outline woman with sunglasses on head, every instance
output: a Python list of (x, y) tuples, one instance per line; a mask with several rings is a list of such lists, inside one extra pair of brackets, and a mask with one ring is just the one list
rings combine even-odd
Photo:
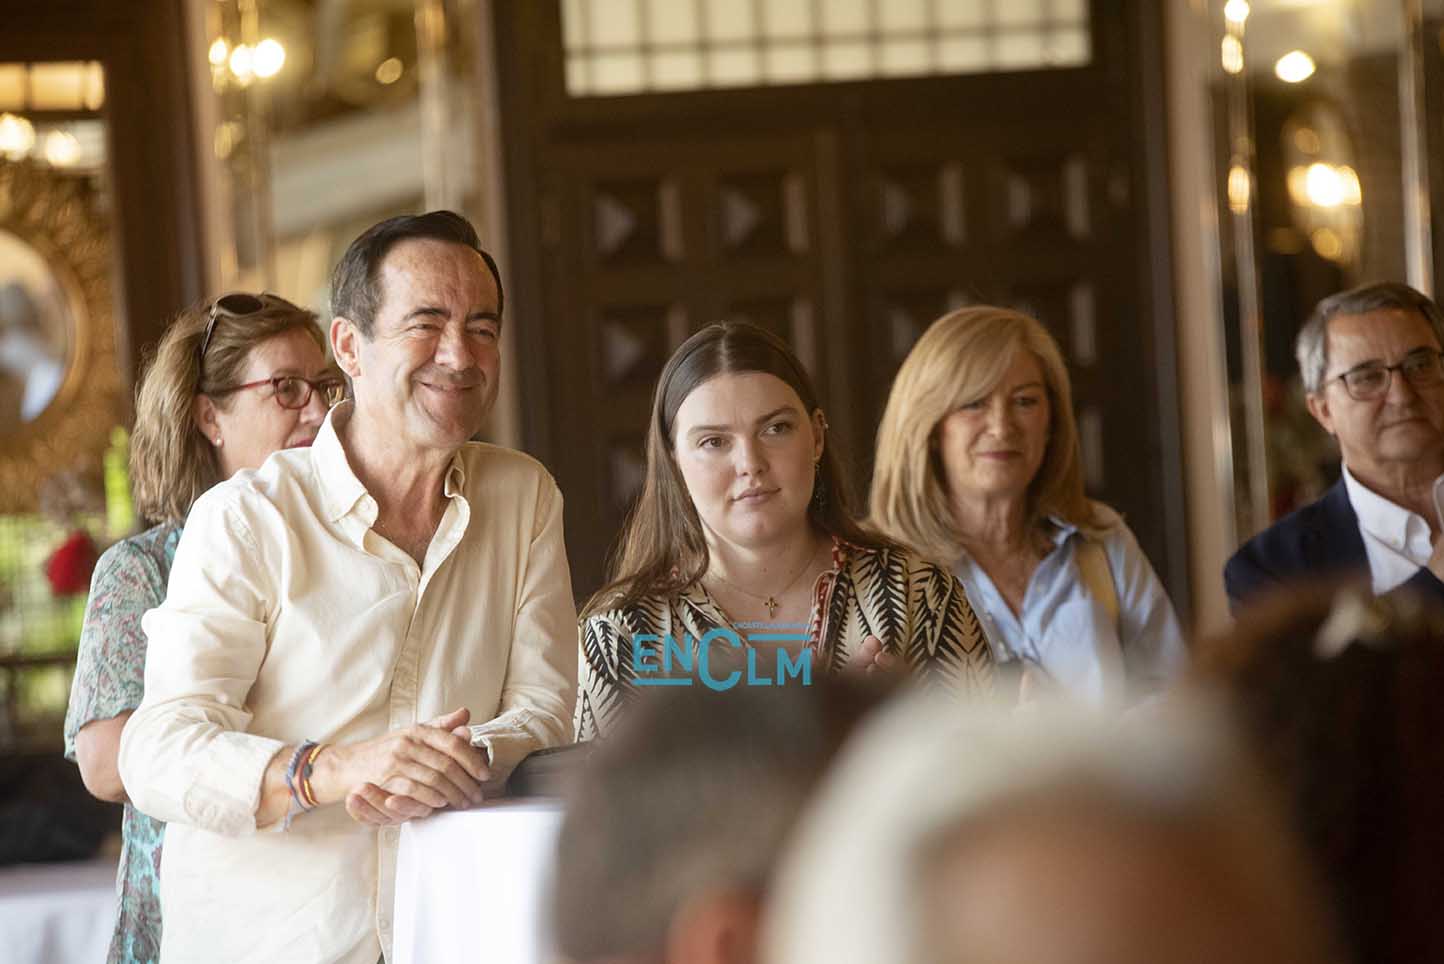
[(125, 802), (118, 884), (118, 917), (108, 962), (155, 962), (160, 945), (159, 865), (163, 825), (130, 807), (116, 764), (121, 730), (142, 699), (146, 648), (140, 617), (162, 602), (181, 529), (193, 501), (213, 485), (239, 471), (258, 468), (270, 454), (282, 448), (311, 444), (327, 411), (344, 393), (344, 381), (328, 359), (316, 315), (274, 295), (233, 293), (181, 313), (162, 338), (138, 388), (130, 457), (132, 483), (138, 514), (159, 524), (112, 546), (99, 559), (93, 575), (64, 730), (67, 756), (78, 762), (86, 787), (99, 799)]
[(1086, 497), (1068, 374), (1058, 344), (1037, 320), (1010, 309), (978, 305), (955, 310), (934, 322), (911, 350), (896, 376), (878, 432), (878, 450), (871, 491), (871, 521), (887, 536), (953, 568), (981, 617), (998, 661), (1013, 663), (1031, 696), (1068, 695), (1093, 704), (1136, 701), (1157, 692), (1182, 673), (1188, 658), (1173, 605), (1131, 531), (1115, 511)]
[(634, 693), (675, 670), (685, 672), (688, 653), (694, 685), (778, 685), (805, 659), (816, 673), (891, 666), (966, 695), (992, 693), (992, 658), (971, 608), (952, 574), (862, 529), (854, 516), (817, 394), (800, 361), (778, 337), (750, 323), (711, 324), (687, 340), (666, 364), (656, 389), (647, 436), (645, 484), (621, 537), (611, 581), (592, 597), (582, 614), (580, 688), (575, 721), (579, 741), (605, 735)]

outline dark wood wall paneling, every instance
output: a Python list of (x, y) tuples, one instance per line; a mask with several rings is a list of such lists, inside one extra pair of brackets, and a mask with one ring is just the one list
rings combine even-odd
[(144, 352), (157, 341), (171, 318), (182, 308), (204, 296), (205, 272), (191, 92), (189, 88), (183, 0), (3, 0), (0, 4), (0, 61), (98, 60), (104, 65), (111, 197), (114, 204), (115, 274), (118, 336), (122, 374), (132, 383)]
[[(527, 403), (523, 426), (527, 447), (549, 464), (568, 494), (568, 536), (578, 590), (594, 588), (620, 513), (604, 478), (613, 472), (606, 434), (628, 416), (642, 434), (649, 386), (599, 382), (599, 328), (621, 326), (652, 355), (658, 347), (635, 335), (680, 325), (612, 312), (623, 304), (684, 306), (687, 332), (715, 318), (701, 316), (747, 287), (791, 269), (792, 287), (813, 309), (819, 379), (833, 426), (863, 483), (870, 473), (873, 436), (897, 360), (897, 308), (915, 328), (940, 312), (949, 293), (1032, 304), (1068, 349), (1069, 286), (1081, 280), (1096, 310), (1096, 360), (1074, 368), (1077, 392), (1103, 415), (1105, 498), (1123, 508), (1179, 605), (1189, 600), (1172, 295), (1161, 12), (1148, 0), (1093, 3), (1094, 64), (1085, 69), (597, 98), (566, 97), (557, 2), (503, 0), (495, 5), (520, 366)], [(789, 171), (807, 185), (814, 237), (806, 250), (737, 262), (747, 269), (729, 276), (715, 227), (698, 240), (690, 223), (718, 194), (719, 181), (750, 168)], [(664, 180), (675, 194), (687, 255), (598, 265), (590, 202), (607, 191), (637, 189), (635, 199), (616, 195), (648, 224), (656, 214), (644, 210)], [(879, 186), (926, 201), (943, 165), (960, 171), (967, 236), (937, 244), (937, 225), (920, 224), (919, 245), (879, 227)], [(1006, 203), (1007, 190), (1020, 181), (1038, 206), (1057, 209), (1067, 165), (1086, 172), (1090, 222), (1080, 234), (1053, 209), (1019, 219)]]

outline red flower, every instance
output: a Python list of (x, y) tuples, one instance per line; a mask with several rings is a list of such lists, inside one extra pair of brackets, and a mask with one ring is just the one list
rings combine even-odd
[(45, 565), (45, 572), (53, 593), (58, 597), (88, 591), (90, 578), (98, 557), (96, 545), (86, 531), (76, 530), (65, 540), (49, 558)]

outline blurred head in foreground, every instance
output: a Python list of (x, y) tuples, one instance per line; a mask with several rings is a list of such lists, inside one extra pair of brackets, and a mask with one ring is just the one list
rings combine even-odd
[(1323, 881), (1345, 939), (1359, 960), (1382, 962), (1444, 960), (1444, 929), (1436, 924), (1438, 896), (1444, 893), (1444, 676), (1444, 616), (1425, 601), (1396, 593), (1374, 599), (1364, 586), (1337, 592), (1292, 593), (1251, 610), (1230, 634), (1200, 645), (1198, 675), (1221, 687), (1242, 731), (1269, 773), (1278, 780), (1291, 817)]
[(1335, 961), (1287, 835), (1213, 720), (1178, 707), (1123, 725), (1059, 705), (1016, 714), (922, 700), (896, 706), (861, 731), (802, 818), (792, 847), (779, 865), (762, 941), (763, 960), (780, 964), (847, 964), (969, 962), (1016, 964), (1276, 964)]
[(567, 812), (559, 837), (552, 910), (558, 950), (570, 961), (586, 962), (749, 962), (755, 960), (757, 921), (776, 856), (807, 796), (856, 721), (881, 700), (886, 682), (837, 676), (803, 687), (741, 688), (719, 693), (704, 689), (650, 691), (632, 705), (618, 728), (598, 746), (567, 798)]

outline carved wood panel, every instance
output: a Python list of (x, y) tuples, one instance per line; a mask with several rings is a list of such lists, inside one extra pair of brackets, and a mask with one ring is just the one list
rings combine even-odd
[(643, 447), (652, 393), (666, 359), (689, 335), (717, 319), (747, 320), (774, 331), (792, 345), (822, 387), (831, 379), (819, 355), (818, 310), (836, 300), (822, 283), (826, 268), (813, 241), (819, 228), (813, 201), (824, 178), (825, 153), (808, 137), (787, 136), (749, 141), (616, 143), (591, 144), (573, 151), (557, 151), (548, 172), (546, 202), (555, 211), (559, 228), (549, 242), (545, 284), (553, 307), (547, 319), (551, 336), (570, 349), (553, 359), (559, 375), (549, 387), (570, 443), (556, 457), (566, 493), (568, 537), (579, 591), (584, 592), (600, 583), (603, 559), (641, 485), (644, 471)]
[(537, 315), (523, 345), (528, 442), (554, 470), (568, 500), (567, 530), (576, 590), (583, 596), (598, 585), (637, 475), (654, 373), (670, 350), (704, 324), (725, 317), (748, 318), (788, 338), (819, 382), (835, 442), (850, 459), (855, 487), (866, 492), (877, 425), (897, 365), (927, 325), (948, 309), (979, 300), (1016, 305), (1034, 313), (1057, 335), (1071, 366), (1090, 489), (1124, 511), (1171, 588), (1184, 595), (1181, 468), (1166, 461), (1177, 420), (1167, 297), (1157, 283), (1167, 272), (1166, 240), (1132, 195), (1146, 186), (1158, 211), (1157, 170), (1142, 168), (1150, 135), (1137, 118), (1154, 105), (1141, 52), (1158, 27), (1146, 3), (1091, 4), (1092, 61), (1079, 69), (609, 97), (571, 97), (566, 91), (558, 4), (506, 0), (496, 6), (508, 160), (508, 200), (519, 300)]

